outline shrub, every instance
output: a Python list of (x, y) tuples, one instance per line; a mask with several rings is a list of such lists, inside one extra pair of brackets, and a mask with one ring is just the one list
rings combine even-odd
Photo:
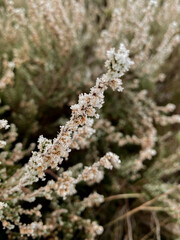
[(178, 102), (178, 58), (180, 37), (179, 32), (179, 23), (180, 4), (179, 0), (170, 1), (166, 0), (130, 0), (126, 1), (104, 0), (87, 1), (83, 0), (40, 0), (3, 0), (0, 4), (0, 79), (1, 117), (0, 126), (1, 130), (0, 177), (0, 218), (2, 225), (0, 232), (0, 239), (138, 239), (179, 239), (180, 220), (179, 149), (179, 130), (180, 117), (174, 107)]

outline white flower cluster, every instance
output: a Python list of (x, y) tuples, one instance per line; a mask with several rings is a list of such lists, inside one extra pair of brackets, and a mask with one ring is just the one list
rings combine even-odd
[(157, 0), (150, 0), (149, 5), (149, 6), (153, 6), (157, 7), (158, 5), (158, 4)]
[(103, 157), (100, 159), (100, 163), (103, 167), (104, 165), (104, 168), (110, 169), (114, 168), (112, 167), (119, 168), (120, 166), (120, 161), (118, 156), (110, 152), (108, 153)]
[(85, 230), (87, 234), (91, 236), (89, 239), (94, 240), (96, 236), (96, 235), (100, 235), (102, 234), (104, 229), (103, 228), (102, 226), (98, 225), (96, 221), (91, 222), (88, 218), (85, 222), (86, 226)]
[(123, 76), (124, 73), (129, 70), (130, 67), (133, 63), (134, 62), (130, 60), (129, 55), (129, 50), (126, 49), (124, 45), (125, 44), (120, 44), (120, 46), (117, 52), (116, 53), (115, 48), (111, 48), (108, 52), (107, 50), (107, 56), (108, 58), (106, 62), (105, 63), (106, 68), (108, 69), (108, 73), (114, 78), (118, 78), (122, 76)]
[(82, 204), (84, 208), (89, 207), (98, 206), (102, 203), (104, 202), (104, 196), (99, 194), (96, 192), (95, 192), (91, 194), (86, 198), (85, 197), (81, 203)]
[(105, 156), (101, 158), (99, 162), (94, 163), (93, 165), (89, 167), (85, 167), (82, 173), (82, 179), (87, 182), (91, 185), (91, 184), (98, 183), (102, 180), (104, 176), (104, 172), (99, 168), (103, 167), (108, 169), (112, 169), (113, 167), (118, 168), (119, 168), (120, 164), (120, 161), (118, 156), (117, 155), (110, 152), (108, 152)]
[[(8, 125), (8, 121), (3, 119), (1, 120), (0, 121), (0, 129), (5, 128), (3, 129), (7, 129), (11, 126)], [(2, 140), (0, 140), (0, 148), (4, 148), (6, 144), (6, 142)]]
[(57, 181), (54, 185), (54, 188), (58, 194), (60, 196), (64, 199), (66, 199), (66, 196), (68, 196), (72, 195), (76, 193), (75, 184), (76, 186), (77, 181), (76, 179), (72, 177), (72, 173), (71, 171), (67, 171), (63, 173), (62, 177), (59, 177)]
[(2, 140), (0, 140), (0, 148), (4, 148), (6, 144), (6, 142)]
[(7, 129), (11, 126), (8, 125), (8, 121), (4, 119), (3, 119), (1, 120), (0, 121), (0, 129), (4, 128)]
[[(70, 147), (72, 148), (70, 149), (82, 149), (88, 146), (90, 143), (91, 142), (87, 141), (95, 132), (95, 129), (92, 128), (93, 122), (93, 120), (92, 120), (90, 125), (87, 124), (86, 126), (80, 127), (77, 131), (73, 136), (72, 143)], [(91, 120), (90, 118), (89, 120)]]
[(99, 170), (99, 166), (98, 168), (97, 164), (93, 164), (93, 165), (89, 167), (85, 167), (85, 169), (83, 171), (82, 176), (83, 180), (89, 184), (90, 185), (95, 184), (93, 183), (98, 183), (102, 180), (104, 176), (104, 172), (101, 170)]
[(4, 207), (5, 209), (8, 205), (6, 204), (8, 203), (0, 202), (0, 222), (3, 218), (4, 212), (3, 214)]
[(42, 154), (46, 149), (46, 148), (50, 147), (52, 143), (52, 141), (46, 138), (41, 135), (41, 137), (40, 135), (38, 141), (39, 145), (38, 143), (38, 148)]
[[(51, 191), (51, 189), (55, 190), (58, 195), (64, 199), (66, 199), (68, 195), (69, 196), (73, 195), (77, 192), (75, 188), (78, 183), (82, 181), (84, 181), (91, 185), (95, 183), (98, 183), (103, 179), (104, 175), (103, 168), (112, 169), (112, 167), (119, 168), (120, 164), (120, 161), (118, 156), (110, 152), (109, 152), (97, 162), (96, 162), (91, 166), (87, 167), (86, 165), (84, 168), (77, 178), (73, 177), (73, 172), (70, 170), (64, 171), (60, 177), (59, 176), (56, 182), (53, 180), (49, 181), (47, 185), (43, 188), (47, 193)], [(97, 204), (103, 201), (103, 196), (99, 195), (95, 193), (89, 196), (89, 200), (87, 199), (86, 198), (85, 202), (89, 201), (93, 202), (93, 198), (97, 203)]]
[(5, 207), (7, 207), (7, 203), (0, 202), (0, 210), (1, 210)]
[(53, 226), (52, 225), (48, 225), (48, 226), (43, 224), (43, 222), (39, 221), (41, 222), (33, 222), (29, 224), (24, 224), (19, 226), (20, 228), (20, 234), (23, 235), (31, 236), (36, 237), (34, 236), (39, 236), (43, 235), (43, 233), (47, 232), (48, 229), (53, 229)]
[(119, 77), (123, 76), (124, 73), (129, 70), (130, 67), (133, 63), (134, 62), (130, 60), (129, 55), (129, 51), (125, 48), (124, 44), (120, 44), (120, 48), (119, 48), (118, 52), (115, 52), (115, 48), (111, 48), (108, 52), (107, 50), (107, 56), (108, 58), (106, 62), (105, 63), (106, 68), (108, 69), (108, 73), (107, 76), (109, 80), (109, 85), (112, 89), (113, 91), (116, 90), (120, 92), (124, 91), (123, 90), (121, 78), (120, 80)]

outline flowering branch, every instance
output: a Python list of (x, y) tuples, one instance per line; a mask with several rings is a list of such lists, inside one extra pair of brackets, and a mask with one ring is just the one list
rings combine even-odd
[(116, 53), (114, 48), (110, 49), (107, 53), (107, 59), (105, 63), (105, 67), (107, 68), (107, 73), (102, 76), (101, 78), (97, 78), (95, 86), (91, 88), (89, 94), (80, 94), (78, 104), (71, 106), (72, 114), (71, 119), (65, 124), (67, 125), (61, 127), (61, 130), (57, 137), (52, 141), (40, 136), (38, 141), (39, 143), (38, 147), (40, 151), (36, 152), (33, 152), (32, 156), (29, 161), (25, 168), (24, 174), (19, 174), (20, 181), (18, 186), (11, 188), (10, 192), (19, 191), (20, 188), (29, 185), (33, 182), (38, 181), (38, 177), (43, 179), (45, 175), (44, 172), (49, 167), (58, 169), (58, 164), (62, 163), (63, 159), (68, 159), (69, 154), (71, 150), (71, 147), (74, 136), (76, 136), (80, 127), (91, 127), (95, 118), (98, 118), (97, 109), (103, 108), (104, 100), (104, 93), (107, 88), (110, 87), (114, 90), (121, 91), (123, 90), (122, 86), (122, 82), (120, 78), (129, 68), (133, 63), (129, 57), (129, 52), (122, 43), (121, 45)]

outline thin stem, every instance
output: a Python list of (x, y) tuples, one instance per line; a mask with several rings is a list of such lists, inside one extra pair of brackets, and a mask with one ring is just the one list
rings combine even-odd
[(176, 186), (170, 189), (164, 193), (159, 195), (160, 196), (157, 196), (154, 198), (144, 203), (136, 208), (135, 208), (121, 216), (112, 221), (105, 225), (105, 227), (110, 226), (118, 222), (119, 221), (123, 220), (123, 219), (128, 217), (141, 210), (143, 210), (143, 208), (150, 205), (154, 202), (160, 198), (169, 194), (175, 190), (176, 189), (180, 187), (180, 185)]
[[(144, 236), (144, 237), (139, 240), (145, 240), (149, 239), (149, 238), (153, 233), (155, 229), (155, 226), (150, 232), (145, 235)], [(163, 221), (160, 223), (161, 228), (164, 224), (169, 223), (167, 222), (171, 219), (169, 217), (167, 218)]]
[(131, 193), (127, 194), (119, 194), (110, 196), (105, 198), (104, 200), (105, 202), (108, 201), (116, 200), (121, 199), (136, 198), (141, 198), (142, 196), (142, 194), (136, 193)]

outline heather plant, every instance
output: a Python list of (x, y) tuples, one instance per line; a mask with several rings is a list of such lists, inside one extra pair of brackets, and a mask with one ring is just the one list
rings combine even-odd
[(146, 1), (140, 0), (98, 0), (92, 1), (78, 0), (12, 0), (3, 0), (0, 4), (0, 93), (1, 103), (0, 110), (1, 146), (0, 161), (0, 239), (125, 239), (132, 240), (159, 239), (175, 240), (180, 238), (180, 202), (179, 125), (180, 121), (179, 110), (178, 84), (179, 73), (178, 64), (180, 36), (179, 20), (180, 8), (180, 0), (150, 0)]

